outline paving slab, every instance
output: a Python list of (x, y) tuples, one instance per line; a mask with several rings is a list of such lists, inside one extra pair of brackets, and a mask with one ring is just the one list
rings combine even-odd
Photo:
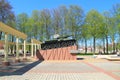
[(100, 63), (90, 63), (105, 70), (110, 71), (120, 71), (120, 64), (113, 62), (104, 62)]
[(115, 75), (120, 77), (120, 72), (113, 72), (114, 75), (115, 73)]
[[(34, 62), (12, 73), (11, 72), (9, 73), (0, 73), (1, 74), (3, 75), (0, 76), (0, 80), (120, 80), (120, 74), (119, 70), (120, 66), (119, 62), (110, 62), (112, 61), (104, 62), (95, 62), (91, 61), (93, 62), (79, 61), (81, 62), (77, 61), (64, 61), (66, 62), (58, 61), (60, 62), (54, 61), (47, 61), (39, 62), (41, 61), (38, 61)], [(113, 67), (113, 69), (109, 68), (112, 67)]]
[(95, 72), (97, 71), (93, 68), (89, 66), (84, 63), (80, 62), (73, 62), (69, 63), (71, 62), (65, 62), (67, 63), (63, 62), (59, 63), (61, 62), (57, 63), (59, 62), (45, 62), (41, 63), (40, 65), (38, 65), (34, 68), (29, 71), (30, 73), (34, 72), (38, 73), (42, 72), (40, 73), (45, 72), (68, 72), (66, 73), (70, 72), (68, 73), (77, 72)]
[(30, 74), (19, 76), (9, 76), (1, 77), (0, 80), (19, 80), (17, 79), (22, 80), (116, 80), (107, 75), (103, 73), (38, 73), (40, 74), (33, 73), (35, 74)]

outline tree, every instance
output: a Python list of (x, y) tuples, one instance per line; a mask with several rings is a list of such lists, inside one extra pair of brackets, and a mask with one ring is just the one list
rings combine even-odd
[(83, 26), (84, 13), (83, 9), (81, 7), (74, 5), (70, 5), (69, 12), (69, 17), (68, 15), (69, 19), (68, 18), (69, 22), (69, 30), (71, 33), (74, 39), (75, 38), (77, 40), (77, 44), (80, 39), (80, 35), (81, 31), (80, 32), (81, 28), (82, 24)]
[(27, 34), (28, 38), (27, 36), (28, 42), (31, 42), (31, 40), (33, 37), (33, 30), (34, 20), (30, 17), (29, 17), (26, 24), (27, 28), (26, 30)]
[[(27, 25), (28, 19), (28, 15), (26, 13), (23, 13), (19, 14), (16, 18), (16, 29), (20, 31), (21, 32), (25, 33), (25, 34), (29, 33), (26, 31), (29, 29)], [(21, 42), (23, 42), (22, 38), (21, 40), (20, 38)]]
[[(7, 21), (9, 21), (13, 19), (13, 18), (10, 17), (15, 14), (12, 12), (12, 7), (8, 1), (6, 0), (0, 0), (0, 21), (4, 22), (2, 23), (7, 23)], [(2, 32), (0, 32), (0, 39), (1, 41)]]
[(110, 21), (110, 13), (107, 11), (103, 13), (104, 17), (104, 34), (106, 41), (106, 53), (108, 53), (108, 38), (110, 34), (109, 33)]
[(33, 28), (32, 32), (33, 34), (33, 38), (38, 39), (39, 37), (38, 38), (39, 31), (40, 19), (40, 12), (38, 10), (34, 10), (33, 12), (32, 10), (32, 16), (31, 17), (33, 21), (33, 26), (32, 24)]
[(93, 37), (93, 48), (94, 48), (93, 52), (95, 55), (95, 51), (96, 49), (95, 48), (96, 40), (99, 34), (100, 26), (102, 26), (100, 22), (104, 21), (102, 19), (102, 18), (101, 14), (95, 10), (92, 10), (87, 13), (85, 21), (86, 21), (86, 24), (89, 30), (90, 35)]
[(68, 8), (65, 6), (63, 5), (58, 8), (58, 9), (60, 13), (60, 17), (61, 19), (60, 23), (61, 29), (61, 33), (59, 33), (63, 36), (70, 34), (69, 33), (69, 25), (68, 27), (69, 21)]
[(60, 24), (61, 22), (61, 18), (59, 9), (55, 9), (54, 8), (53, 12), (52, 16), (53, 15), (52, 19), (53, 23), (52, 23), (54, 30), (54, 34), (60, 34), (61, 33), (61, 29), (62, 29)]
[(28, 15), (26, 13), (22, 13), (18, 15), (16, 19), (17, 27), (18, 30), (24, 33), (26, 33), (26, 29), (27, 30), (26, 24), (28, 20)]
[(49, 10), (47, 9), (45, 9), (40, 12), (41, 16), (40, 14), (40, 20), (42, 24), (41, 29), (42, 31), (42, 27), (44, 31), (45, 30), (44, 34), (45, 32), (45, 35), (44, 35), (46, 38), (46, 40), (50, 40), (51, 34), (52, 34), (51, 29), (52, 29), (51, 26), (51, 15)]
[(108, 25), (109, 23), (109, 34), (112, 42), (113, 54), (115, 51), (115, 40), (117, 28), (115, 21), (115, 19), (116, 18), (112, 17), (112, 15), (110, 15), (109, 21)]
[[(8, 22), (6, 24), (15, 29), (16, 29), (16, 28), (15, 15), (13, 14), (11, 14), (6, 21)], [(12, 35), (9, 37), (12, 42), (14, 42), (14, 36)]]
[[(114, 5), (111, 11), (112, 11), (111, 14), (112, 12), (112, 16), (114, 19), (114, 30), (116, 30), (116, 34), (118, 35), (118, 45), (117, 45), (119, 49), (120, 36), (120, 4), (115, 4), (117, 5)], [(113, 49), (115, 47), (114, 45)]]
[(85, 43), (85, 53), (87, 53), (87, 40), (90, 39), (89, 29), (88, 28), (85, 22), (84, 23), (84, 24), (81, 28), (80, 40), (81, 39), (83, 39)]

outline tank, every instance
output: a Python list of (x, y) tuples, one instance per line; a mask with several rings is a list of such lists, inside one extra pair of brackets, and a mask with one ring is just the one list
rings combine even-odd
[(63, 36), (56, 35), (56, 37), (55, 35), (53, 40), (45, 41), (45, 42), (41, 44), (41, 49), (44, 50), (49, 49), (60, 48), (65, 47), (72, 46), (76, 44), (76, 41), (77, 40), (73, 39), (71, 35)]

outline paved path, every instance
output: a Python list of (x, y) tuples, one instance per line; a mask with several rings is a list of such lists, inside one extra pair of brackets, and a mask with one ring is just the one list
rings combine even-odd
[(19, 70), (16, 71), (11, 73), (4, 73), (0, 73), (1, 74), (0, 79), (1, 80), (120, 80), (120, 64), (119, 60), (118, 62), (103, 61), (95, 62), (91, 61), (93, 62), (87, 61), (42, 61), (44, 62), (36, 61), (38, 62), (31, 63), (31, 64), (24, 67)]

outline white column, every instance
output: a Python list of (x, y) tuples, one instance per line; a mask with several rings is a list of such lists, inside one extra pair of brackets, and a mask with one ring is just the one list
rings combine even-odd
[(5, 33), (5, 44), (4, 49), (4, 53), (5, 57), (4, 55), (4, 61), (7, 62), (8, 62), (8, 35), (9, 34)]
[(31, 57), (35, 56), (33, 54), (33, 40), (31, 40)]
[(10, 45), (8, 43), (8, 54), (12, 54), (9, 52), (11, 52)]
[(37, 45), (35, 43), (35, 52), (34, 56), (36, 57), (36, 53), (37, 47), (36, 49)]
[(16, 59), (19, 59), (19, 38), (17, 36), (16, 41)]
[(41, 45), (40, 43), (39, 48), (41, 51)]
[(24, 58), (26, 58), (26, 40), (24, 40)]
[(37, 48), (39, 51), (40, 47), (39, 44), (37, 44)]
[(13, 49), (12, 53), (15, 54), (15, 45), (13, 45)]

